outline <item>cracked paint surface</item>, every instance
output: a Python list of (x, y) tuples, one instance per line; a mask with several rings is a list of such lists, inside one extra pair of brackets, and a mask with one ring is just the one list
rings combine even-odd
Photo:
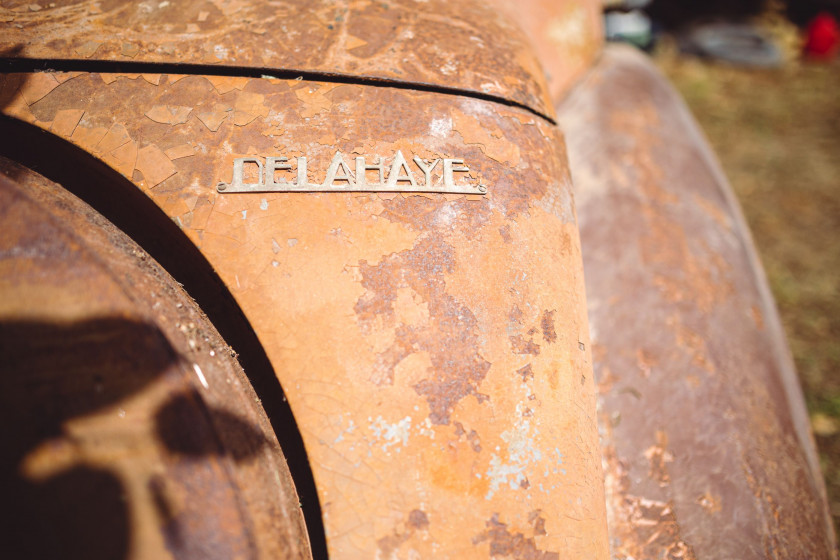
[[(529, 552), (603, 558), (607, 551), (604, 504), (578, 240), (563, 142), (554, 126), (523, 110), (472, 99), (403, 90), (268, 79), (210, 79), (199, 76), (54, 75), (28, 95), (30, 75), (4, 75), (0, 95), (7, 114), (58, 134), (100, 158), (133, 182), (176, 222), (213, 265), (253, 325), (282, 384), (302, 432), (319, 493), (331, 556), (474, 558)], [(217, 193), (215, 184), (230, 180), (234, 157), (305, 156), (311, 169), (324, 171), (337, 151), (370, 158), (397, 152), (425, 159), (462, 157), (474, 178), (488, 185), (488, 195), (340, 193)], [(73, 111), (74, 125), (54, 125), (62, 111)], [(453, 123), (445, 136), (433, 123)], [(541, 511), (538, 532), (532, 512)]]
[[(115, 0), (78, 0), (46, 4), (37, 13), (29, 9), (31, 3), (14, 0), (0, 2), (0, 50), (14, 57), (172, 63), (192, 63), (234, 67), (311, 72), (375, 78), (456, 88), (511, 99), (544, 115), (553, 115), (552, 103), (539, 62), (531, 49), (528, 36), (499, 8), (479, 0), (462, 0), (456, 4), (443, 0), (330, 0), (258, 2), (251, 0), (192, 2), (145, 2), (129, 4)], [(306, 111), (317, 110), (317, 104), (311, 104)]]

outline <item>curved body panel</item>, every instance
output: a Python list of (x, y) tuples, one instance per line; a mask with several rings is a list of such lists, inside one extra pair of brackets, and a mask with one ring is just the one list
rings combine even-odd
[(219, 66), (229, 75), (249, 69), (268, 74), (286, 71), (351, 78), (359, 77), (467, 91), (508, 100), (552, 117), (552, 102), (538, 61), (521, 29), (486, 2), (475, 0), (452, 2), (444, 0), (333, 0), (261, 2), (254, 1), (170, 2), (129, 3), (118, 1), (75, 0), (32, 9), (33, 4), (6, 0), (0, 9), (0, 56), (22, 59), (73, 60), (88, 62), (190, 64)]
[[(2, 91), (6, 114), (69, 140), (112, 166), (146, 193), (192, 239), (228, 286), (262, 342), (300, 425), (321, 501), (331, 558), (388, 557), (484, 558), (493, 555), (600, 558), (607, 555), (606, 526), (578, 238), (563, 144), (555, 126), (525, 110), (479, 100), (416, 91), (269, 79), (154, 76), (59, 74), (6, 75)], [(233, 184), (236, 158), (254, 158), (266, 169), (269, 157), (286, 157), (274, 176), (275, 181), (298, 182), (305, 157), (307, 181), (332, 192), (224, 192), (217, 183)], [(484, 194), (349, 192), (359, 181), (355, 158), (386, 168), (361, 170), (373, 182), (378, 172), (408, 188), (411, 182), (445, 184), (447, 168), (457, 184), (484, 184)]]
[(556, 103), (562, 100), (600, 55), (604, 43), (602, 13), (603, 3), (597, 0), (492, 0), (503, 12), (519, 24), (532, 44), (545, 72), (551, 99)]
[(779, 319), (748, 231), (730, 187), (685, 106), (647, 59), (628, 48), (608, 48), (602, 61), (559, 108), (561, 125), (567, 134), (578, 203), (596, 371), (613, 554), (619, 558), (833, 558), (834, 543), (821, 474), (804, 403)]

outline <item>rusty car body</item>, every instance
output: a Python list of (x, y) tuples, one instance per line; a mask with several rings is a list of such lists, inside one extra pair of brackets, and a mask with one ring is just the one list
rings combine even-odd
[(696, 126), (678, 98), (640, 55), (601, 44), (599, 2), (390, 0), (123, 2), (71, 0), (47, 4), (1, 1), (0, 319), (4, 440), (3, 488), (14, 522), (4, 528), (12, 557), (157, 558), (831, 558), (835, 546), (813, 439), (778, 317), (737, 204)]

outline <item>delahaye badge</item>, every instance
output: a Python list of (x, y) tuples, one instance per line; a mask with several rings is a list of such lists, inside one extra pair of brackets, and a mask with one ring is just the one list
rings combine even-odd
[[(463, 159), (449, 158), (439, 158), (427, 161), (417, 156), (412, 157), (413, 166), (408, 162), (401, 151), (397, 151), (389, 166), (378, 156), (375, 163), (368, 163), (364, 157), (355, 157), (354, 170), (349, 166), (341, 152), (336, 152), (329, 165), (323, 183), (309, 183), (307, 157), (296, 157), (295, 169), (286, 157), (265, 157), (265, 163), (258, 157), (234, 158), (232, 183), (219, 182), (216, 189), (222, 193), (251, 192), (402, 192), (468, 194), (485, 195), (488, 188), (482, 184), (469, 184), (460, 177), (456, 180), (455, 173), (467, 174), (471, 171), (464, 163)], [(251, 167), (256, 166), (255, 182), (246, 182), (246, 164)], [(277, 172), (294, 173), (295, 181), (289, 181), (285, 178), (276, 176)]]

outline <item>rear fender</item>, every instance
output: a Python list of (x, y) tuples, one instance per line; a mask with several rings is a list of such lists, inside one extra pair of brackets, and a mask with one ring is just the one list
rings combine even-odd
[(606, 475), (612, 553), (620, 557), (833, 558), (835, 544), (821, 473), (804, 402), (777, 312), (741, 210), (715, 158), (685, 105), (647, 58), (628, 48), (608, 47), (601, 61), (559, 107), (560, 122), (568, 141), (580, 221)]

